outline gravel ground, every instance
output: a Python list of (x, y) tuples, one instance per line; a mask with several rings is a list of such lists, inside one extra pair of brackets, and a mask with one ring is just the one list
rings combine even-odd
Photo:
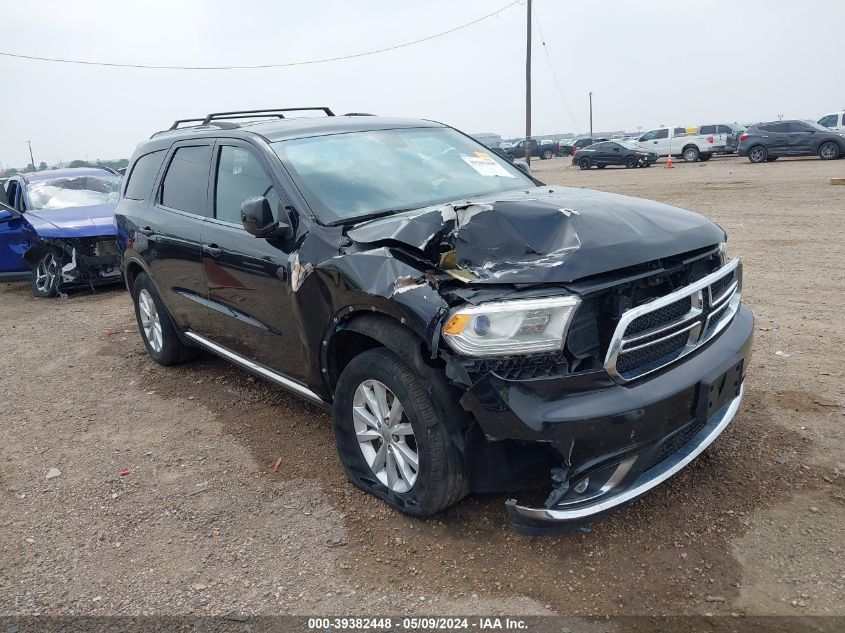
[(403, 516), (352, 487), (342, 475), (327, 414), (210, 356), (171, 370), (157, 366), (144, 354), (127, 294), (119, 289), (72, 293), (68, 299), (34, 300), (25, 284), (0, 284), (0, 350), (3, 399), (0, 433), (0, 614), (326, 614), (499, 613), (522, 614), (845, 614), (845, 488), (843, 347), (845, 187), (830, 186), (830, 177), (845, 175), (845, 161), (789, 160), (754, 166), (743, 159), (717, 158), (708, 163), (639, 169), (573, 170), (565, 158), (534, 162), (535, 174), (549, 183), (588, 187), (656, 199), (698, 211), (719, 223), (730, 233), (729, 252), (745, 259), (745, 298), (757, 316), (755, 348), (744, 404), (734, 423), (704, 455), (672, 480), (625, 510), (584, 530), (558, 537), (526, 538), (510, 532), (500, 495), (471, 497), (435, 518), (420, 521)]

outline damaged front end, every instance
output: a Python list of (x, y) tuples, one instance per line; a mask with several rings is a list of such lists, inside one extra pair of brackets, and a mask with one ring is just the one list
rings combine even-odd
[(590, 191), (544, 187), (399, 214), (363, 223), (347, 231), (351, 253), (409, 260), (388, 269), (390, 297), (406, 300), (418, 291), (440, 307), (428, 310), (425, 326), (432, 356), (443, 363), (448, 381), (461, 392), (460, 403), (478, 425), (461, 440), (472, 468), (472, 488), (476, 491), (512, 490), (536, 481), (537, 471), (544, 469), (552, 488), (544, 503), (530, 505), (511, 500), (506, 505), (515, 530), (533, 534), (579, 525), (635, 499), (685, 466), (721, 433), (739, 408), (745, 369), (750, 358), (753, 316), (740, 302), (741, 266), (738, 260), (727, 261), (719, 244), (725, 240), (722, 230), (697, 215), (657, 203)]
[(52, 290), (54, 294), (64, 288), (86, 286), (92, 288), (99, 285), (119, 282), (122, 278), (117, 239), (104, 237), (78, 238), (39, 237), (35, 244), (24, 253), (24, 260), (32, 267), (36, 288), (45, 291)]

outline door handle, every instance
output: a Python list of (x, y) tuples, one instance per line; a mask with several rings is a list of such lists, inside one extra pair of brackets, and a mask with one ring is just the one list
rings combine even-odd
[(139, 233), (146, 236), (150, 236), (154, 234), (154, 232), (151, 228), (151, 227), (147, 226), (139, 229), (136, 231)]
[(222, 253), (222, 249), (215, 244), (203, 244), (202, 249), (203, 252), (213, 257), (219, 257)]

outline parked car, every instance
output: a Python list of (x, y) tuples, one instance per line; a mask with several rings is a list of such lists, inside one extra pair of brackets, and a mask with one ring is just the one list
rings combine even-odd
[[(558, 146), (556, 142), (547, 140), (539, 141), (536, 139), (531, 139), (530, 146), (530, 155), (533, 157), (539, 157), (544, 160), (552, 158), (557, 154)], [(526, 156), (525, 141), (520, 141), (505, 150), (508, 155), (517, 158), (523, 158)]]
[(656, 153), (646, 151), (635, 144), (622, 141), (617, 142), (611, 141), (604, 141), (577, 150), (572, 159), (572, 164), (578, 166), (584, 171), (594, 166), (601, 169), (609, 165), (622, 166), (627, 168), (642, 167), (650, 167), (658, 158)]
[(845, 132), (845, 111), (841, 111), (826, 115), (819, 119), (817, 123), (822, 126), (829, 128), (836, 131)]
[(737, 149), (739, 141), (739, 137), (747, 128), (737, 123), (723, 123), (721, 124), (706, 124), (702, 125), (697, 128), (697, 134), (704, 136), (726, 134), (726, 142), (724, 150), (715, 153), (728, 154), (735, 153)]
[(738, 409), (751, 350), (753, 316), (740, 300), (742, 268), (738, 259), (727, 259), (724, 230), (699, 215), (656, 202), (584, 189), (544, 185), (457, 130), (432, 121), (334, 115), (322, 107), (327, 116), (237, 124), (237, 113), (210, 114), (197, 126), (158, 133), (137, 147), (115, 216), (122, 263), (145, 349), (159, 365), (173, 365), (189, 358), (194, 348), (206, 349), (332, 412), (337, 451), (351, 482), (409, 515), (427, 516), (448, 507), (472, 491), (513, 490), (546, 478), (551, 492), (544, 505), (506, 504), (515, 528), (531, 534), (581, 523), (635, 499), (684, 467), (725, 429)]
[(82, 285), (89, 286), (120, 281), (121, 276), (113, 219), (113, 212), (119, 197), (121, 178), (111, 170), (96, 168), (78, 168), (35, 172), (15, 175), (6, 181), (0, 208), (0, 275), (8, 279), (30, 277), (33, 293), (38, 297), (56, 296), (62, 288)]
[(791, 120), (763, 123), (749, 127), (740, 137), (738, 152), (739, 156), (747, 156), (751, 163), (771, 162), (782, 156), (805, 156), (816, 155), (824, 160), (835, 159), (845, 156), (845, 133), (835, 131), (811, 121)]
[(569, 139), (565, 142), (561, 141), (559, 148), (558, 155), (563, 156), (570, 156), (575, 154), (580, 149), (609, 139), (604, 138), (581, 137), (579, 138)]
[(727, 135), (723, 133), (702, 135), (688, 134), (686, 128), (682, 127), (669, 128), (663, 127), (647, 131), (638, 138), (636, 142), (642, 148), (656, 153), (660, 156), (667, 156), (671, 153), (672, 157), (682, 157), (685, 162), (707, 161), (716, 153), (725, 153), (727, 145)]

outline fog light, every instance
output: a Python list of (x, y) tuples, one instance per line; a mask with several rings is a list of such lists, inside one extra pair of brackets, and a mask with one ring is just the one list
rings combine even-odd
[(589, 477), (587, 477), (574, 486), (574, 491), (578, 494), (582, 494), (587, 488), (589, 484)]

